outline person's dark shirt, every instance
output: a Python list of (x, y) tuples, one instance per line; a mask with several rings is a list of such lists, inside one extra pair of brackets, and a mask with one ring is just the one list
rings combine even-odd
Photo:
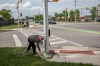
[(39, 49), (39, 43), (41, 43), (38, 38), (39, 35), (33, 35), (29, 36), (28, 40), (33, 43), (34, 41)]

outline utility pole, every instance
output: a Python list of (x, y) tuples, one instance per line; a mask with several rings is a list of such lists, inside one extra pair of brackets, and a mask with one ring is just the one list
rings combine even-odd
[[(22, 2), (22, 0), (18, 0), (17, 6), (18, 14), (18, 29), (20, 29), (20, 25), (19, 18), (20, 17), (19, 14), (19, 4), (23, 3)], [(22, 17), (22, 12), (21, 15)]]
[(49, 42), (48, 29), (48, 0), (44, 0), (43, 3), (44, 1), (44, 38), (45, 48), (45, 52), (48, 53), (49, 51)]
[(97, 7), (96, 8), (95, 17), (95, 21), (96, 23), (96, 19), (98, 11)]
[(75, 3), (75, 23), (76, 21), (76, 3), (77, 1), (76, 0), (74, 1)]
[(34, 15), (34, 24), (36, 20), (35, 19), (35, 12)]
[(66, 0), (65, 1), (65, 23), (66, 21)]

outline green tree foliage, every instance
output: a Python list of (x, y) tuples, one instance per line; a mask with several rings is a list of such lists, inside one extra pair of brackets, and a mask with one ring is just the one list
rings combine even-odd
[(92, 19), (95, 20), (96, 14), (96, 7), (92, 7), (92, 9), (90, 11)]
[(80, 15), (80, 12), (78, 8), (76, 11), (76, 18), (78, 19)]
[(58, 14), (59, 13), (55, 13), (55, 18), (57, 21)]
[(37, 21), (43, 20), (43, 15), (39, 14), (41, 15), (36, 15), (35, 18), (36, 22)]
[(3, 18), (6, 20), (6, 19), (10, 19), (12, 17), (11, 12), (11, 10), (2, 9), (1, 11), (0, 9), (0, 14), (2, 17)]
[(70, 15), (70, 19), (75, 20), (75, 16), (74, 18), (75, 15), (75, 12), (72, 10), (70, 10), (69, 17)]
[[(66, 18), (68, 18), (68, 11), (66, 9)], [(63, 10), (63, 15), (65, 18), (65, 10)]]

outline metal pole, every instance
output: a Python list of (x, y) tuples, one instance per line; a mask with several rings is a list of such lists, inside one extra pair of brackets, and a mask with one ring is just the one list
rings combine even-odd
[(96, 23), (97, 11), (98, 11), (96, 7), (95, 17), (95, 21)]
[(34, 24), (36, 20), (35, 19), (35, 12), (34, 15)]
[(39, 18), (38, 16), (38, 21), (40, 21), (40, 15), (41, 15), (38, 7), (38, 12)]
[(44, 0), (44, 38), (45, 48), (45, 52), (48, 53), (49, 51), (49, 43), (48, 30), (48, 0)]
[(75, 1), (75, 23), (76, 21), (76, 0)]
[(66, 0), (65, 1), (65, 23), (66, 21)]
[(18, 12), (18, 29), (20, 29), (19, 18), (19, 0), (18, 1), (18, 6), (17, 4)]
[(81, 9), (81, 17), (82, 15), (82, 7)]

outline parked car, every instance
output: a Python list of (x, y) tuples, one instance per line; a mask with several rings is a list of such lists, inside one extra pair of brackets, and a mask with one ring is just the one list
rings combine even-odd
[(88, 18), (84, 18), (86, 19), (83, 19), (80, 21), (85, 22), (90, 22), (92, 20)]

